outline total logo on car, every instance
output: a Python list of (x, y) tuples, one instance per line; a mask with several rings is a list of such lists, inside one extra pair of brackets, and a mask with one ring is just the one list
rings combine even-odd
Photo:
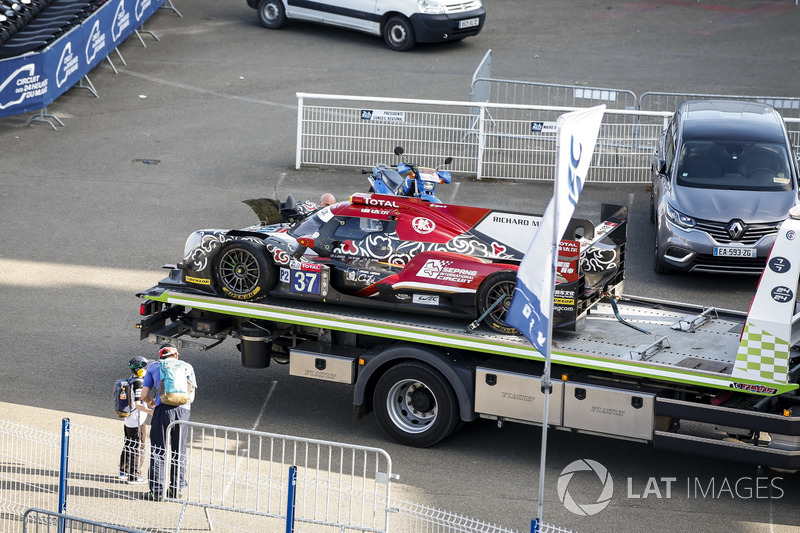
[(480, 0), (321, 0), (317, 1), (299, 0), (247, 0), (249, 7), (256, 9), (260, 23), (268, 29), (282, 28), (292, 19), (351, 29), (382, 37), (387, 47), (397, 51), (405, 51), (414, 47), (416, 43), (431, 43), (460, 40), (466, 37), (477, 35), (482, 29), (485, 19), (485, 9)]

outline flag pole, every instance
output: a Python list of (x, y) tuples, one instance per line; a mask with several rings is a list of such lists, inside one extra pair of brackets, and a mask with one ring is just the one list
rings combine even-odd
[(556, 177), (554, 181), (554, 194), (519, 266), (513, 297), (505, 318), (506, 324), (514, 327), (525, 336), (544, 358), (544, 366), (540, 386), (544, 396), (543, 403), (540, 473), (537, 525), (542, 523), (549, 407), (552, 388), (551, 375), (551, 363), (554, 297), (558, 268), (559, 245), (563, 234), (569, 226), (569, 220), (579, 199), (585, 177), (588, 172), (606, 105), (594, 107), (560, 115), (556, 123)]
[[(544, 395), (542, 425), (540, 463), (539, 488), (537, 518), (539, 526), (543, 523), (543, 509), (548, 426), (549, 403), (552, 387), (550, 377), (552, 336), (553, 324), (552, 318), (548, 323), (547, 341), (545, 347), (545, 359), (541, 385), (541, 390)], [(543, 300), (549, 308), (548, 316), (552, 317), (555, 277), (558, 258), (558, 244), (561, 238), (557, 224), (553, 224), (553, 232), (551, 246), (552, 262), (549, 266), (549, 281), (546, 288), (547, 294), (543, 295)], [(556, 150), (556, 175), (558, 172), (559, 166), (561, 137), (557, 135)], [(560, 179), (555, 179), (553, 198), (559, 198)], [(559, 202), (553, 202), (555, 220), (559, 220)], [(561, 126), (562, 120), (560, 116), (557, 122), (557, 131)]]

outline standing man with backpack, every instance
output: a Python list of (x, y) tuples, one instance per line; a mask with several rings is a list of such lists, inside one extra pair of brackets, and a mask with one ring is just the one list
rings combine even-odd
[(197, 385), (194, 370), (190, 364), (179, 360), (178, 350), (170, 345), (163, 345), (159, 351), (159, 362), (148, 367), (144, 379), (141, 395), (142, 401), (148, 401), (154, 407), (150, 429), (151, 459), (149, 478), (150, 491), (145, 498), (158, 502), (164, 498), (167, 475), (165, 462), (166, 458), (167, 438), (171, 451), (169, 470), (169, 483), (166, 495), (170, 498), (180, 499), (183, 488), (187, 485), (185, 478), (187, 432), (178, 430), (167, 435), (167, 427), (174, 421), (188, 421), (190, 417), (190, 408)]

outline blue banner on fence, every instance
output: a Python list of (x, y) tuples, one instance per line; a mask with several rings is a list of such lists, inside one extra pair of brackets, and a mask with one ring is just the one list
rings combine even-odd
[(78, 82), (150, 17), (166, 0), (111, 0), (102, 6), (82, 23), (38, 53), (0, 60), (0, 117), (8, 116), (44, 108)]

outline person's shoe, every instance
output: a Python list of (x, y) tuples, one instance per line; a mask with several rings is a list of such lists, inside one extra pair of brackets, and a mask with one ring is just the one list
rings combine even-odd
[(178, 500), (183, 499), (183, 494), (182, 490), (170, 489), (167, 492), (167, 497), (171, 499), (176, 499)]
[(120, 471), (118, 475), (118, 479), (122, 482), (127, 480), (128, 478), (128, 474), (125, 472)]
[(127, 481), (127, 484), (137, 485), (147, 483), (148, 480), (143, 477), (140, 476), (136, 477), (129, 477)]
[(159, 493), (154, 493), (153, 491), (149, 491), (149, 492), (145, 494), (144, 499), (150, 501), (161, 501), (163, 500), (163, 496)]

